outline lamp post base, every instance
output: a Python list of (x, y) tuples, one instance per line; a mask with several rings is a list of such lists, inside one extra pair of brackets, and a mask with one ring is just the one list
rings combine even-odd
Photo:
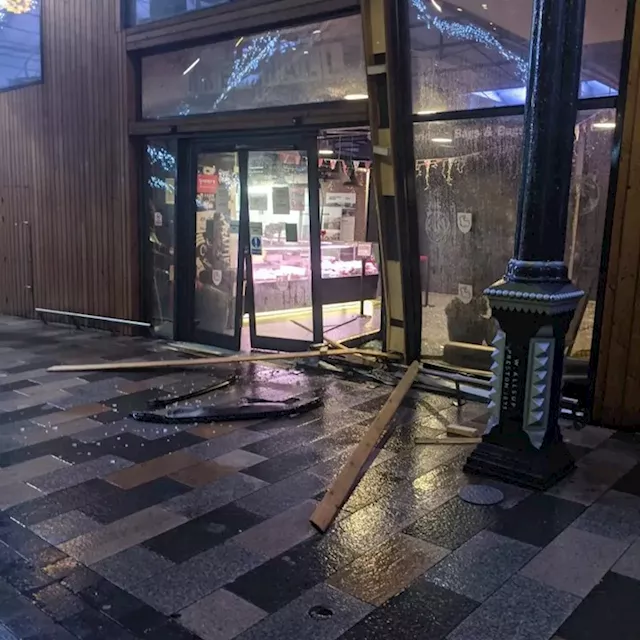
[[(563, 263), (543, 263), (519, 262), (514, 260), (510, 263), (508, 273), (514, 277), (526, 276), (529, 281), (502, 279), (485, 291), (500, 327), (493, 342), (492, 388), (489, 397), (489, 422), (482, 441), (468, 459), (464, 470), (535, 489), (546, 490), (570, 472), (576, 466), (563, 440), (558, 423), (564, 354), (564, 337), (578, 301), (583, 293), (562, 276), (565, 269)], [(543, 277), (541, 281), (535, 281), (536, 275)]]
[(528, 449), (512, 449), (483, 440), (476, 448), (468, 458), (464, 467), (465, 472), (491, 477), (535, 490), (546, 490), (570, 473), (575, 467), (575, 462), (565, 445), (561, 442), (537, 451), (532, 447)]

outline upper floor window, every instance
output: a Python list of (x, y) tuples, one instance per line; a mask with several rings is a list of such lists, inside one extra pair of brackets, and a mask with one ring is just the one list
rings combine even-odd
[(172, 17), (190, 12), (230, 3), (235, 0), (127, 0), (128, 14), (128, 25), (134, 25), (141, 24)]
[(297, 27), (277, 29), (255, 35), (239, 37), (231, 40), (145, 57), (142, 61), (142, 109), (144, 118), (158, 118), (344, 100), (367, 99), (367, 91), (360, 16), (356, 15)]
[(42, 72), (41, 45), (41, 0), (0, 0), (0, 91), (30, 84), (41, 80)]
[[(529, 44), (534, 0), (406, 0), (410, 6), (413, 85), (413, 107), (415, 113), (424, 114), (446, 111), (485, 108), (523, 104), (525, 100), (529, 62)], [(625, 20), (628, 0), (586, 0), (586, 5), (580, 98), (588, 98), (617, 95), (618, 90)]]

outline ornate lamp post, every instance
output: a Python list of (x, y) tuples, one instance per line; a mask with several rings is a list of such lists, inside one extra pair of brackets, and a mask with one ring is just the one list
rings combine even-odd
[(572, 166), (573, 134), (576, 116), (581, 60), (585, 0), (535, 0), (527, 100), (525, 112), (525, 138), (523, 162), (523, 180), (520, 194), (514, 256), (508, 264), (505, 276), (485, 291), (501, 328), (495, 340), (490, 421), (483, 439), (467, 460), (465, 470), (540, 489), (548, 488), (572, 469), (574, 462), (562, 440), (558, 422), (564, 352), (564, 339), (582, 292), (569, 281), (564, 257), (568, 202)]

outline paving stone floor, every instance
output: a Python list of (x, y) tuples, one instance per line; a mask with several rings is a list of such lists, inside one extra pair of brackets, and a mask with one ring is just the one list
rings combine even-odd
[[(290, 420), (180, 427), (136, 423), (127, 416), (151, 399), (210, 382), (213, 371), (67, 374), (47, 374), (46, 367), (61, 362), (177, 357), (155, 342), (42, 325), (38, 323), (0, 317), (0, 639), (181, 640), (337, 640), (551, 640), (638, 640), (640, 623), (640, 438), (593, 427), (564, 431), (579, 464), (572, 476), (544, 494), (497, 483), (506, 496), (499, 506), (477, 508), (458, 499), (458, 488), (481, 480), (461, 473), (468, 446), (413, 446), (415, 435), (434, 435), (450, 421), (478, 419), (484, 408), (466, 404), (459, 417), (450, 400), (433, 395), (410, 395), (396, 417), (396, 429), (329, 532), (322, 537), (308, 525), (309, 514), (385, 399), (389, 389), (302, 374), (283, 368), (245, 366), (238, 370), (242, 383), (208, 398), (215, 401), (251, 397), (324, 396), (324, 408)], [(219, 368), (214, 374), (221, 378), (234, 370)]]

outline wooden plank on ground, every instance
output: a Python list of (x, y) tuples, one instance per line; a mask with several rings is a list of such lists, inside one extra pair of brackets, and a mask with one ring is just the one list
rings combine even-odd
[(418, 445), (461, 445), (476, 444), (482, 442), (482, 438), (478, 437), (457, 437), (435, 438), (417, 437), (414, 442)]
[[(346, 360), (363, 365), (370, 366), (374, 364), (377, 358), (363, 355), (360, 353), (354, 355), (346, 356), (345, 357)], [(340, 342), (330, 339), (325, 336), (323, 341), (333, 349), (344, 351), (348, 348)]]
[(310, 518), (310, 522), (321, 532), (325, 532), (357, 485), (362, 469), (370, 457), (377, 444), (387, 429), (400, 404), (412, 385), (420, 369), (420, 362), (414, 361), (391, 394), (366, 433)]
[(474, 437), (478, 437), (478, 430), (475, 428), (463, 426), (464, 425), (451, 424), (446, 427), (446, 432), (451, 435), (458, 436), (468, 437), (472, 438)]
[(103, 363), (72, 365), (59, 365), (48, 368), (48, 372), (75, 372), (98, 371), (123, 371), (147, 369), (185, 368), (249, 362), (288, 360), (328, 356), (339, 356), (352, 354), (367, 355), (377, 358), (396, 359), (395, 355), (377, 351), (357, 349), (341, 349), (337, 350), (319, 350), (306, 352), (262, 354), (242, 354), (234, 356), (188, 359), (140, 362), (142, 361), (113, 363)]

